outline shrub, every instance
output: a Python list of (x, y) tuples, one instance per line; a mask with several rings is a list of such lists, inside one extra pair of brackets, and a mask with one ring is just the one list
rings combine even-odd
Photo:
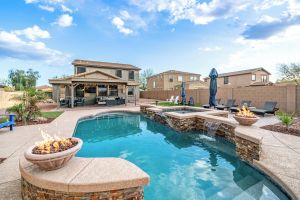
[(294, 120), (294, 114), (292, 114), (281, 112), (282, 113), (278, 113), (277, 115), (282, 124), (286, 126), (287, 129), (293, 122)]
[(14, 87), (6, 86), (5, 88), (4, 86), (4, 91), (7, 92), (14, 92), (15, 90), (15, 88)]
[(45, 99), (45, 95), (44, 93), (40, 91), (36, 91), (35, 89), (27, 89), (20, 98), (21, 102), (21, 103), (15, 105), (7, 109), (7, 112), (11, 112), (16, 114), (16, 120), (18, 121), (22, 121), (26, 124), (29, 120), (34, 119), (39, 116), (41, 116), (41, 113), (39, 108), (37, 105), (37, 103)]

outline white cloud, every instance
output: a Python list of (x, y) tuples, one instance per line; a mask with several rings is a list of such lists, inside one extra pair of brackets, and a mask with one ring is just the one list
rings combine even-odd
[(227, 71), (225, 70), (231, 71), (243, 69), (247, 68), (260, 67), (264, 67), (268, 70), (273, 74), (272, 81), (275, 81), (277, 77), (277, 68), (278, 64), (295, 62), (298, 63), (300, 62), (299, 52), (300, 40), (299, 36), (300, 34), (300, 25), (295, 25), (286, 29), (285, 31), (264, 40), (248, 40), (241, 37), (236, 40), (237, 44), (241, 45), (241, 49), (230, 55), (229, 59), (226, 63), (222, 64), (222, 71)]
[(10, 32), (4, 31), (0, 31), (0, 53), (2, 57), (14, 58), (28, 60), (39, 60), (44, 61), (47, 63), (54, 63), (63, 62), (68, 56), (57, 50), (49, 48), (43, 42), (31, 41), (27, 41), (20, 38), (18, 36), (15, 32), (15, 31)]
[(22, 30), (18, 30), (12, 32), (15, 34), (18, 35), (23, 35), (29, 39), (32, 40), (37, 40), (35, 39), (40, 38), (44, 39), (49, 38), (51, 37), (49, 32), (45, 30), (42, 30), (39, 26), (35, 25), (34, 26), (26, 28)]
[(112, 24), (115, 25), (120, 32), (125, 34), (126, 35), (132, 34), (134, 32), (130, 29), (125, 27), (125, 24), (123, 20), (119, 17), (114, 17), (112, 21)]
[(62, 27), (68, 27), (73, 25), (73, 17), (68, 14), (64, 14), (60, 16), (56, 22), (53, 23), (56, 24)]
[(61, 8), (63, 12), (67, 12), (71, 14), (73, 13), (73, 10), (65, 6), (66, 5), (61, 5)]
[(26, 4), (39, 3), (54, 4), (60, 4), (65, 2), (65, 0), (25, 0), (25, 2)]
[(131, 0), (131, 4), (135, 5), (149, 12), (160, 12), (167, 11), (170, 15), (170, 20), (169, 18), (170, 23), (175, 23), (180, 20), (189, 20), (195, 24), (207, 24), (217, 19), (226, 18), (230, 17), (235, 13), (245, 9), (251, 4), (251, 0), (238, 0), (240, 1), (232, 0), (226, 0), (228, 1), (220, 0), (213, 0), (208, 3), (206, 2), (200, 2), (196, 0)]
[(49, 12), (54, 12), (55, 8), (47, 5), (39, 5), (38, 7), (43, 10), (45, 10)]
[(198, 50), (206, 52), (220, 51), (221, 49), (221, 47), (217, 46), (213, 47), (208, 47), (202, 48), (198, 48)]

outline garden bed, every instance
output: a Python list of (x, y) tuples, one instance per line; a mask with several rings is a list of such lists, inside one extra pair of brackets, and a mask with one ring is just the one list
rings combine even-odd
[(268, 130), (282, 133), (291, 135), (300, 136), (300, 118), (297, 119), (296, 118), (292, 125), (288, 126), (290, 127), (288, 128), (280, 123), (275, 124), (271, 125), (267, 125), (260, 128), (262, 128)]

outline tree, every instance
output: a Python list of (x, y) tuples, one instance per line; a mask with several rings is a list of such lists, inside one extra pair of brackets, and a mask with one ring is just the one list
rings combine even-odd
[(285, 81), (293, 81), (298, 85), (300, 85), (300, 64), (292, 63), (290, 64), (281, 64), (279, 70), (280, 74), (281, 72), (282, 80)]
[(146, 90), (147, 86), (147, 78), (148, 78), (154, 74), (153, 70), (151, 69), (146, 69), (142, 71), (140, 75), (140, 89), (142, 90)]
[(35, 71), (31, 69), (29, 69), (25, 72), (24, 70), (10, 70), (9, 73), (8, 77), (10, 82), (12, 86), (14, 86), (16, 90), (23, 90), (29, 88), (34, 88), (36, 85), (37, 80), (40, 78), (40, 75), (38, 71)]

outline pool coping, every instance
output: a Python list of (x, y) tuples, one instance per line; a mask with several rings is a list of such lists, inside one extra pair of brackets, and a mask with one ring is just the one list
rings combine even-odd
[[(276, 175), (277, 171), (273, 169), (269, 169), (268, 166), (264, 165), (264, 159), (259, 161), (254, 161), (253, 165), (264, 172), (267, 175), (277, 184), (293, 199), (300, 199), (300, 192), (294, 189), (293, 185), (298, 183), (293, 182), (289, 182), (277, 176)], [(71, 118), (67, 119), (73, 122), (67, 127), (68, 131), (63, 134), (68, 137), (72, 136), (75, 129), (79, 120), (88, 117), (86, 116), (92, 117), (102, 113), (119, 112), (125, 112), (136, 113), (136, 114), (140, 113), (139, 108), (119, 108), (115, 109), (98, 110), (92, 111), (79, 113), (79, 112), (75, 115), (71, 115), (70, 114)], [(263, 130), (265, 132), (267, 131), (256, 127), (254, 127), (256, 132), (254, 133), (249, 131), (249, 127), (245, 127), (241, 126), (234, 122), (228, 119), (228, 123), (236, 125), (237, 133), (241, 136), (257, 142), (261, 141), (263, 145), (264, 143), (266, 138), (258, 133)], [(68, 112), (72, 112), (75, 113), (76, 111), (67, 111), (51, 123), (53, 124), (57, 122), (64, 124), (64, 118)], [(203, 117), (207, 117), (208, 119), (215, 118), (208, 115), (202, 114), (197, 114)], [(295, 177), (299, 182), (300, 184), (300, 177)], [(52, 131), (57, 131), (57, 129), (52, 129), (49, 133)], [(270, 131), (268, 131), (266, 132), (273, 133)], [(295, 139), (300, 139), (299, 137)]]

